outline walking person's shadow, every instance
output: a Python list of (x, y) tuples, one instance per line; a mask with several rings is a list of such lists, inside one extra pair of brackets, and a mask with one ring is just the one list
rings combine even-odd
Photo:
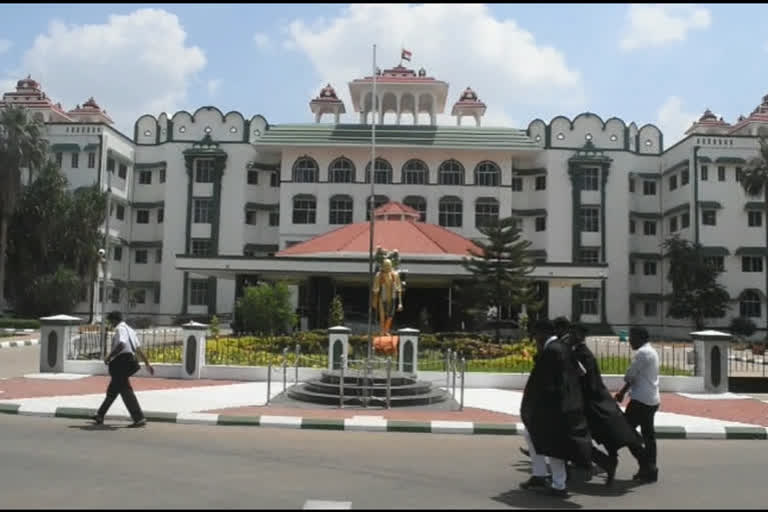
[(88, 424), (84, 425), (71, 425), (67, 428), (74, 429), (78, 429), (84, 431), (114, 431), (125, 427), (117, 425), (99, 424)]

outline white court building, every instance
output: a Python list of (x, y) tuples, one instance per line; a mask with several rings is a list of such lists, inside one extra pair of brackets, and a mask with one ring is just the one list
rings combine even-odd
[[(745, 163), (757, 154), (757, 129), (768, 124), (768, 95), (750, 116), (730, 125), (707, 111), (680, 142), (666, 149), (659, 128), (591, 114), (532, 121), (526, 129), (481, 127), (486, 107), (470, 87), (458, 94), (451, 110), (458, 126), (437, 126), (435, 117), (447, 108), (449, 84), (399, 65), (377, 74), (378, 115), (376, 132), (375, 203), (400, 202), (420, 212), (423, 223), (436, 224), (471, 240), (482, 237), (477, 228), (488, 217), (514, 215), (531, 247), (547, 316), (565, 315), (606, 331), (642, 324), (655, 333), (685, 334), (692, 324), (668, 318), (666, 299), (671, 290), (660, 245), (672, 233), (704, 244), (707, 258), (726, 269), (721, 278), (733, 299), (730, 315), (708, 322), (712, 327), (725, 329), (733, 316), (750, 316), (761, 329), (766, 323), (766, 230), (763, 201), (746, 197), (738, 182)], [(344, 105), (329, 84), (310, 104), (316, 123), (271, 124), (259, 114), (249, 117), (208, 106), (193, 112), (140, 116), (131, 137), (121, 134), (93, 100), (69, 112), (49, 100), (34, 79), (20, 80), (16, 91), (4, 94), (3, 102), (25, 104), (46, 121), (51, 149), (74, 187), (95, 183), (112, 186), (107, 308), (121, 308), (132, 316), (153, 316), (159, 323), (196, 315), (230, 315), (243, 283), (257, 279), (287, 279), (296, 286), (296, 303), (310, 327), (325, 326), (327, 304), (334, 292), (345, 294), (348, 308), (366, 310), (367, 254), (334, 249), (303, 252), (301, 243), (366, 219), (370, 187), (372, 76), (349, 82), (352, 105)], [(412, 303), (428, 309), (437, 329), (455, 327), (451, 286), (465, 277), (458, 255), (428, 250), (403, 255)], [(77, 308), (80, 316), (100, 315), (99, 289)], [(348, 108), (356, 113), (355, 124), (340, 123)]]

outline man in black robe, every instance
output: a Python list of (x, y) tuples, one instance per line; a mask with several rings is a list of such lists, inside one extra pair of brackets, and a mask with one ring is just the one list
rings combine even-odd
[(607, 472), (606, 484), (610, 485), (613, 481), (618, 463), (618, 449), (628, 446), (642, 468), (646, 466), (647, 456), (642, 446), (642, 440), (629, 423), (613, 397), (604, 384), (598, 364), (594, 355), (585, 343), (587, 331), (585, 326), (576, 324), (572, 327), (570, 337), (574, 356), (584, 373), (581, 380), (585, 409), (585, 414), (591, 435), (594, 441), (604, 446), (608, 453), (592, 448), (592, 461)]
[[(591, 440), (584, 415), (580, 384), (570, 347), (552, 335), (552, 323), (540, 320), (534, 328), (535, 336), (542, 349), (538, 354), (526, 385), (521, 405), (521, 417), (526, 429), (526, 434), (533, 464), (533, 476), (520, 486), (525, 489), (542, 488), (557, 496), (567, 496), (565, 460), (571, 460), (578, 466), (591, 469)], [(549, 457), (552, 470), (552, 484), (547, 486), (545, 456)]]

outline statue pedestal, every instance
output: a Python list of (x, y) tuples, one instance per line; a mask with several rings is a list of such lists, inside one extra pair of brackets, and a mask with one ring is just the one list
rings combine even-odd
[(348, 342), (351, 329), (343, 326), (334, 326), (329, 329), (328, 362), (329, 370), (340, 370), (342, 365), (342, 358), (344, 362), (344, 369), (347, 370), (348, 352)]
[(398, 351), (399, 337), (391, 335), (385, 336), (375, 336), (373, 339), (373, 345), (375, 353), (387, 356), (396, 356)]
[(712, 393), (728, 393), (728, 350), (732, 335), (717, 331), (709, 330), (689, 333), (694, 341), (694, 346), (696, 361), (696, 376), (704, 376), (705, 391)]
[(417, 374), (418, 370), (418, 343), (420, 331), (416, 329), (408, 328), (398, 329), (399, 348), (398, 371), (408, 373)]

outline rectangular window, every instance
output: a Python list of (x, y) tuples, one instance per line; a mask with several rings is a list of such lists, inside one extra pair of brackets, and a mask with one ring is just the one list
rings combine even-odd
[(133, 295), (133, 299), (136, 304), (145, 304), (146, 302), (146, 290), (144, 289), (137, 289), (139, 290), (134, 290)]
[(154, 303), (156, 304), (160, 304), (161, 300), (161, 293), (160, 288), (161, 287), (157, 286), (154, 289)]
[(685, 229), (689, 227), (690, 225), (690, 214), (688, 213), (683, 213), (681, 216), (681, 229)]
[(190, 291), (189, 304), (193, 306), (208, 306), (208, 279), (190, 279)]
[(703, 210), (702, 215), (702, 225), (715, 226), (716, 224), (716, 210)]
[(155, 254), (155, 259), (156, 263), (162, 263), (162, 248), (157, 248)]
[(578, 294), (579, 313), (582, 315), (598, 315), (599, 288), (580, 288)]
[(114, 173), (115, 167), (115, 160), (111, 158), (108, 158), (107, 161), (107, 172)]
[(579, 261), (586, 264), (593, 263), (598, 263), (600, 258), (599, 248), (581, 248), (579, 255)]
[(546, 217), (536, 217), (535, 220), (535, 231), (540, 232), (545, 231), (546, 229)]
[(74, 168), (78, 168), (79, 166), (79, 153), (72, 153), (71, 158), (71, 167)]
[(636, 262), (633, 260), (631, 260), (629, 264), (629, 271), (630, 275), (635, 275), (636, 273)]
[(194, 256), (210, 256), (212, 252), (212, 244), (211, 240), (207, 239), (195, 239), (191, 241), (191, 254)]
[(598, 169), (592, 168), (590, 169), (584, 169), (582, 175), (582, 190), (593, 191), (599, 190), (598, 173), (599, 175)]
[(193, 223), (211, 224), (213, 217), (213, 199), (193, 199)]
[(599, 208), (587, 207), (589, 208), (581, 208), (580, 210), (582, 231), (585, 232), (599, 232), (600, 228), (599, 217)]
[(251, 225), (256, 225), (257, 223), (257, 211), (255, 210), (247, 210), (245, 213), (245, 220), (246, 224)]
[(701, 180), (704, 181), (708, 181), (708, 166), (704, 165), (702, 166), (701, 167)]
[(113, 260), (116, 261), (121, 261), (122, 257), (122, 247), (120, 246), (117, 246), (113, 247)]
[(165, 183), (166, 181), (166, 170), (165, 168), (161, 168), (159, 171), (159, 183)]
[(647, 236), (655, 236), (656, 234), (656, 222), (654, 221), (644, 221), (644, 235)]
[(630, 178), (629, 181), (629, 191), (630, 193), (634, 193), (635, 191), (635, 180), (632, 178)]
[(539, 191), (541, 190), (545, 190), (546, 188), (546, 176), (536, 176), (535, 181), (535, 190)]
[(62, 166), (63, 160), (63, 153), (61, 152), (56, 152), (55, 155), (56, 163), (59, 168), (63, 167)]
[(742, 272), (758, 273), (763, 271), (763, 257), (759, 256), (742, 256)]
[(653, 317), (657, 316), (658, 310), (658, 303), (654, 301), (652, 302), (644, 302), (644, 317)]
[(124, 220), (125, 210), (124, 206), (122, 205), (117, 205), (116, 208), (116, 218), (119, 220)]
[(669, 229), (670, 233), (675, 233), (678, 229), (678, 220), (676, 216), (669, 218)]
[(643, 183), (643, 194), (647, 196), (655, 196), (656, 194), (656, 182), (651, 180), (645, 180)]
[(119, 178), (124, 179), (126, 179), (127, 175), (127, 165), (123, 164), (119, 164), (118, 173)]
[(195, 161), (195, 183), (213, 183), (214, 168), (212, 160), (199, 159)]
[(522, 231), (523, 229), (523, 219), (521, 218), (517, 218), (513, 219), (513, 227), (518, 231)]
[(718, 181), (723, 182), (726, 180), (725, 171), (725, 167), (723, 166), (718, 166)]
[(110, 302), (114, 304), (119, 304), (121, 299), (121, 297), (120, 288), (114, 287), (110, 289)]
[(523, 182), (522, 178), (518, 177), (513, 177), (512, 179), (511, 188), (513, 192), (521, 192), (523, 189)]
[(353, 201), (351, 197), (340, 197), (331, 198), (329, 213), (329, 224), (336, 225), (351, 224), (353, 219)]
[(762, 212), (758, 211), (748, 211), (748, 227), (762, 227)]
[(677, 175), (673, 175), (669, 177), (669, 190), (672, 191), (676, 189), (677, 187)]
[(269, 213), (269, 226), (279, 226), (279, 212), (275, 211)]
[(743, 172), (741, 167), (736, 167), (735, 172), (735, 178), (736, 182), (741, 182), (742, 178), (742, 174)]
[(164, 207), (163, 209), (162, 207), (158, 209), (157, 214), (157, 223), (159, 224), (164, 222)]
[(139, 184), (142, 185), (150, 185), (152, 181), (152, 172), (149, 170), (142, 170), (139, 174)]
[(149, 222), (149, 210), (137, 210), (137, 224), (148, 224)]
[(705, 264), (715, 269), (716, 270), (721, 272), (725, 270), (724, 263), (724, 257), (720, 256), (708, 256), (703, 258)]
[(258, 185), (258, 171), (256, 170), (248, 170), (247, 175), (247, 183), (250, 185)]
[(138, 264), (144, 264), (148, 263), (148, 251), (144, 249), (137, 249), (135, 252), (135, 263)]
[(643, 271), (644, 275), (649, 276), (655, 276), (657, 273), (657, 263), (654, 261), (645, 261), (643, 264)]
[(277, 171), (272, 171), (270, 174), (270, 186), (273, 187), (279, 187), (280, 185), (280, 180), (279, 175)]
[(631, 234), (635, 234), (636, 232), (636, 221), (631, 219), (629, 221), (629, 233)]
[(96, 153), (92, 152), (88, 152), (88, 168), (95, 168), (96, 160)]
[(689, 184), (690, 177), (689, 170), (683, 170), (681, 174), (681, 186), (685, 186)]

